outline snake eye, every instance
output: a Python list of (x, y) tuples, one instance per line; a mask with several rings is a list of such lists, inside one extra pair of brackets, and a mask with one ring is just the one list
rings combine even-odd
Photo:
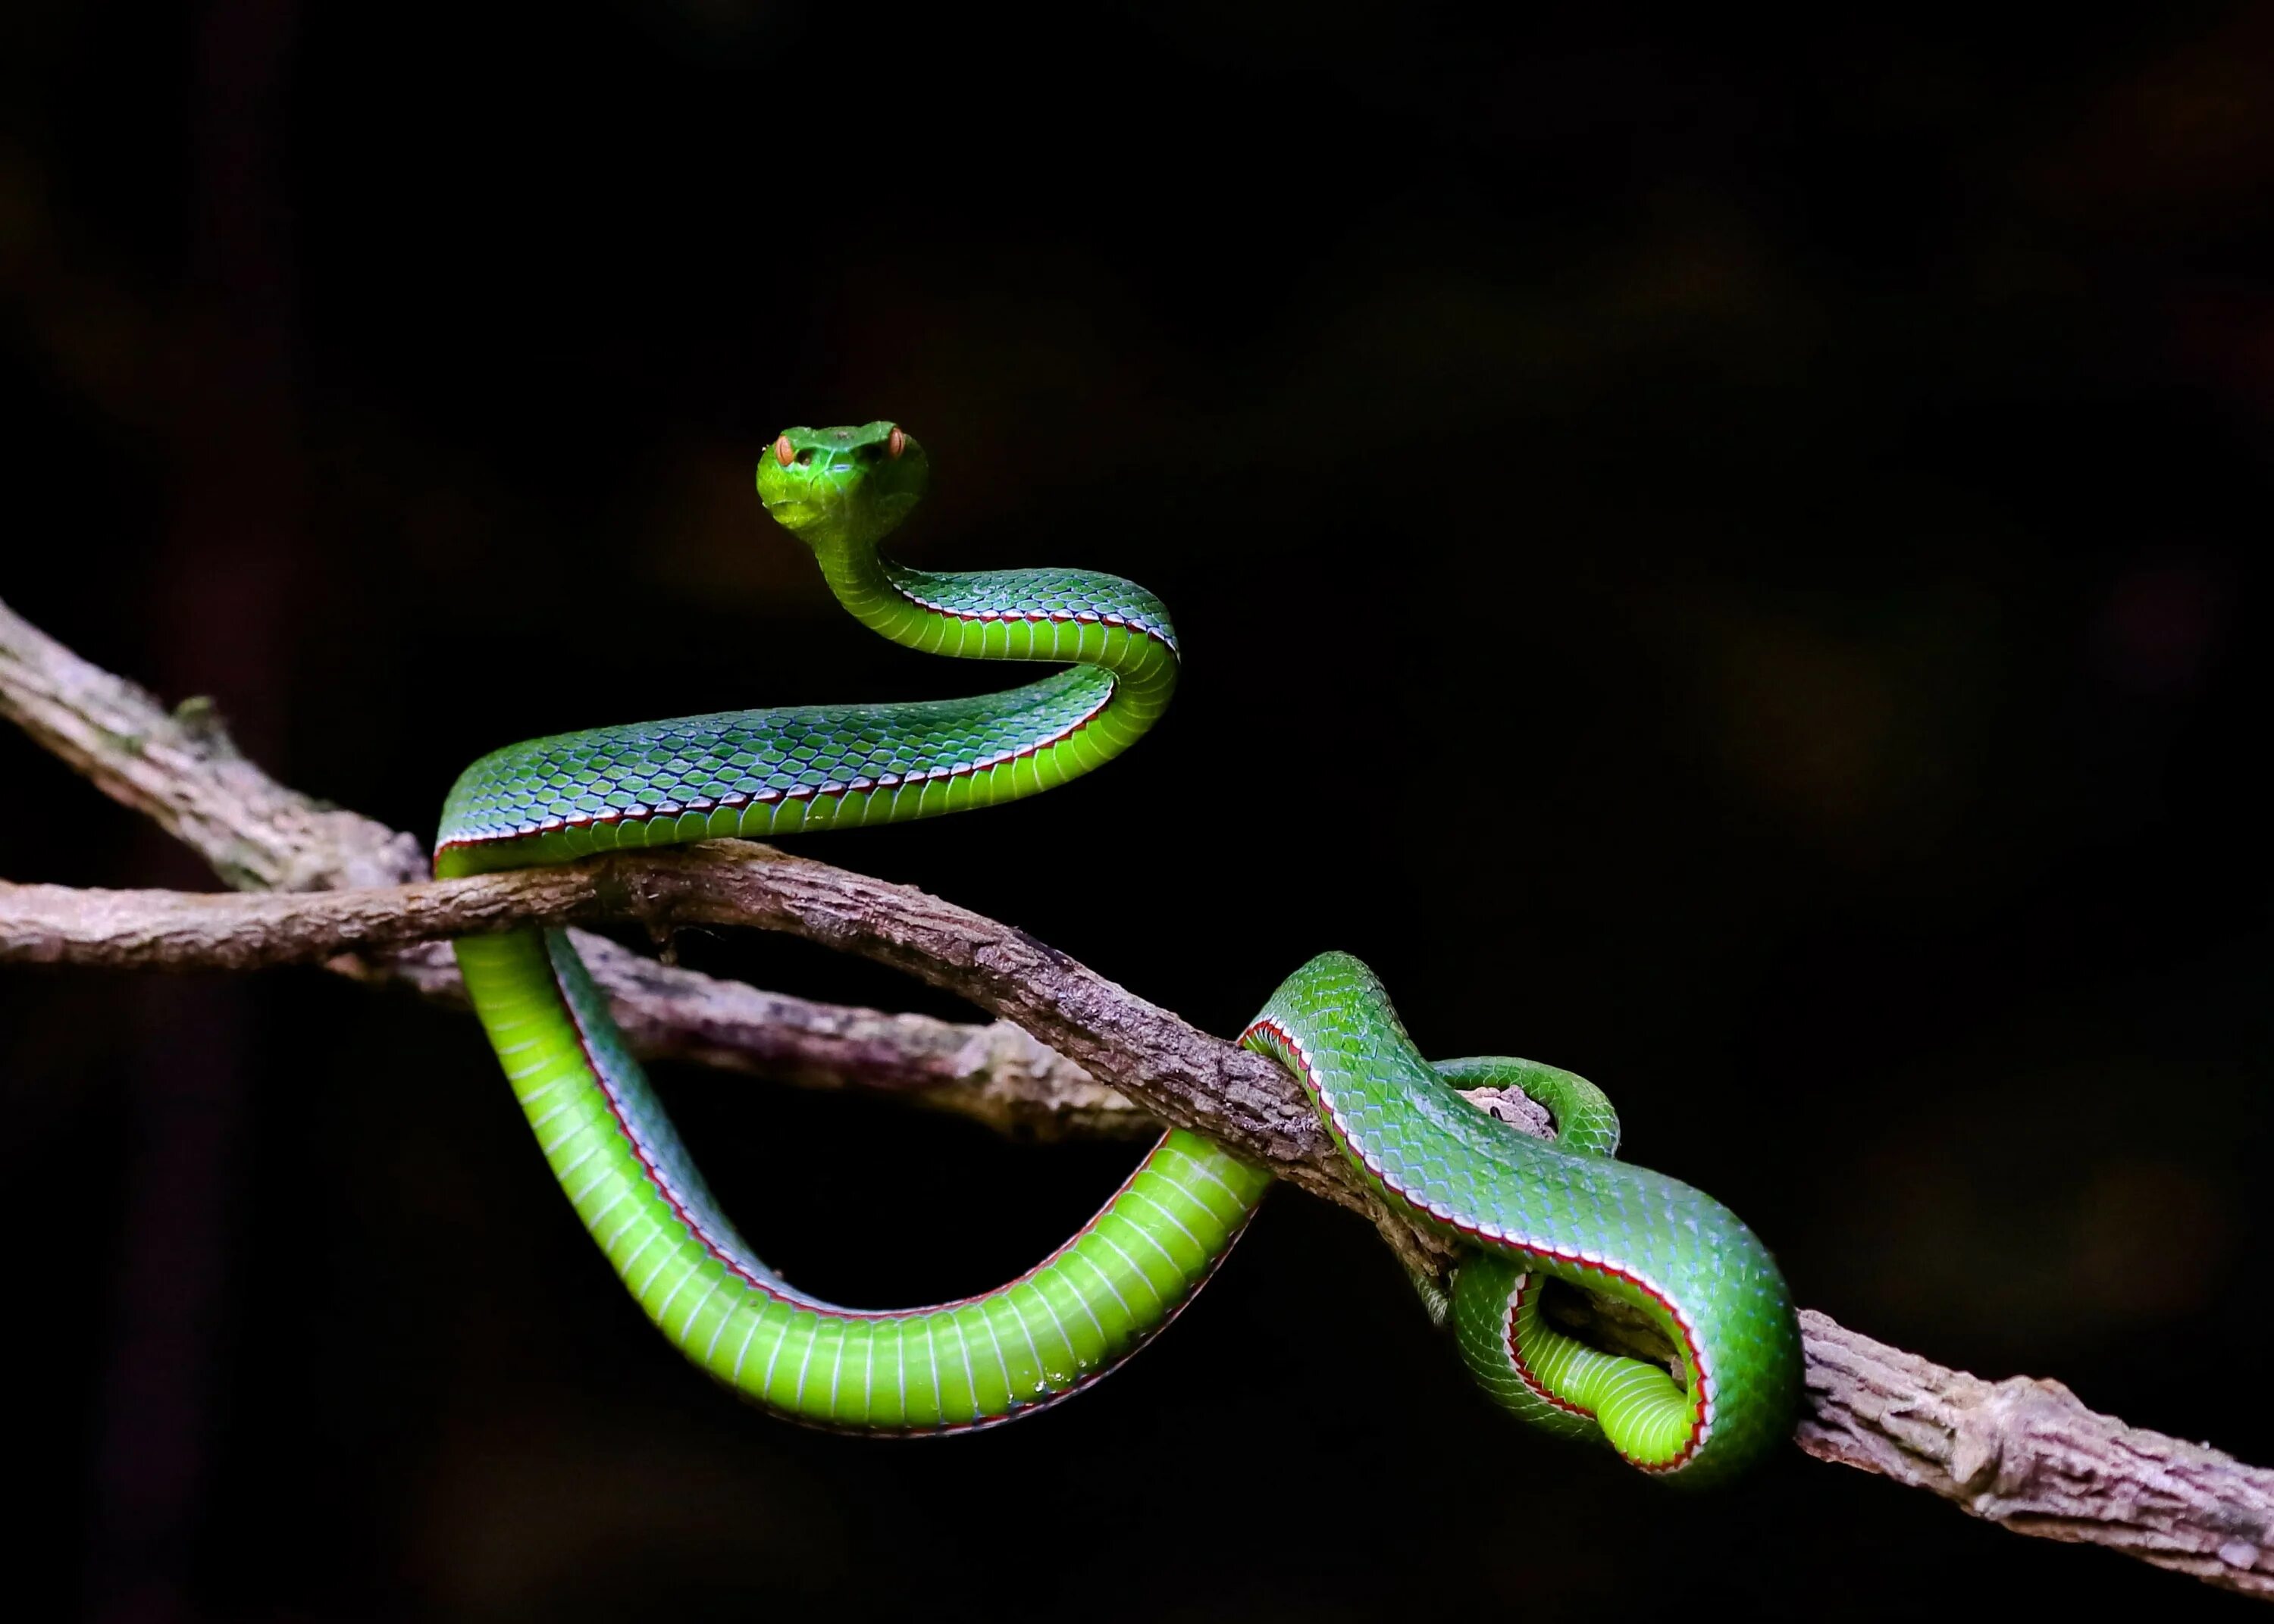
[(900, 458), (905, 451), (908, 438), (900, 427), (896, 425), (891, 429), (886, 443), (887, 455), (894, 460)]
[(785, 468), (789, 467), (794, 459), (795, 454), (787, 434), (782, 434), (773, 444), (772, 452), (779, 463)]

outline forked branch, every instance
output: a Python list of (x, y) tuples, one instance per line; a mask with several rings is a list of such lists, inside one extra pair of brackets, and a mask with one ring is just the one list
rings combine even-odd
[[(1368, 1214), (1409, 1264), (1437, 1267), (1435, 1244), (1375, 1207), (1323, 1136), (1291, 1079), (1272, 1064), (1203, 1033), (1018, 930), (921, 892), (762, 846), (732, 841), (437, 883), (411, 838), (279, 786), (235, 752), (207, 706), (168, 713), (139, 688), (86, 663), (0, 605), (0, 711), (115, 799), (149, 816), (205, 857), (242, 895), (99, 891), (0, 883), (0, 960), (152, 969), (237, 969), (307, 962), (447, 1000), (461, 996), (443, 940), (533, 920), (564, 924), (634, 920), (660, 933), (682, 925), (748, 925), (789, 933), (892, 965), (961, 996), (999, 1019), (979, 1026), (809, 1004), (653, 963), (596, 936), (579, 943), (640, 1051), (825, 1086), (877, 1086), (1014, 1132), (1082, 1134), (1143, 1132), (1156, 1120), (1191, 1127), (1314, 1194)], [(1807, 1454), (1887, 1476), (2021, 1533), (2107, 1546), (2233, 1590), (2274, 1598), (2274, 1472), (2090, 1411), (2059, 1383), (2020, 1377), (1992, 1384), (1877, 1342), (1804, 1311), (1809, 1405), (1795, 1440)], [(1607, 1320), (1594, 1333), (1631, 1343), (1633, 1329)]]

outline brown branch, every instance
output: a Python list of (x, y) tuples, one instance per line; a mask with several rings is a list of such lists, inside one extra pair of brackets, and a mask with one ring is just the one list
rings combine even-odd
[[(0, 713), (119, 802), (154, 818), (241, 891), (320, 891), (425, 880), (429, 869), (422, 846), (411, 837), (279, 785), (237, 753), (211, 704), (192, 699), (169, 714), (147, 691), (81, 659), (0, 603)], [(1007, 1022), (972, 1025), (810, 1003), (659, 964), (580, 931), (576, 940), (636, 1050), (646, 1057), (679, 1058), (815, 1088), (874, 1087), (1003, 1131), (1035, 1138), (1144, 1136), (1158, 1126), (1129, 1101)], [(333, 959), (326, 967), (367, 981), (402, 983), (433, 999), (464, 1003), (448, 951), (432, 944)]]
[(1810, 1455), (1878, 1473), (1947, 1499), (1971, 1514), (2022, 1533), (2067, 1542), (2099, 1545), (2261, 1599), (2274, 1597), (2274, 1471), (2248, 1466), (2219, 1451), (2138, 1428), (2091, 1410), (2058, 1381), (2019, 1376), (1992, 1383), (1865, 1338), (1815, 1311), (1802, 1311), (1810, 1403), (1796, 1440)]
[[(1193, 1127), (1319, 1195), (1365, 1211), (1372, 1207), (1279, 1068), (1202, 1033), (1017, 930), (920, 892), (757, 846), (727, 842), (463, 881), (340, 890), (413, 879), (423, 869), (408, 838), (277, 786), (236, 755), (212, 721), (167, 716), (139, 691), (78, 660), (0, 607), (0, 709), (119, 800), (153, 814), (238, 884), (320, 894), (227, 896), (76, 891), (45, 886), (0, 886), (0, 959), (179, 969), (313, 962), (449, 996), (456, 981), (435, 939), (532, 921), (638, 920), (657, 931), (690, 924), (757, 924), (860, 953), (954, 991), (1017, 1026), (976, 1027), (810, 1005), (651, 964), (598, 937), (589, 948), (625, 1023), (646, 1051), (831, 1078), (906, 1078), (929, 1099), (942, 1069), (966, 1079), (1005, 1072), (1049, 1079), (1008, 1115), (1114, 1124), (1135, 1115), (1109, 1085), (1159, 1118)], [(1803, 1313), (1809, 1404), (1796, 1440), (1809, 1455), (1887, 1476), (2021, 1533), (2107, 1546), (2233, 1590), (2274, 1598), (2274, 1474), (2088, 1410), (2059, 1384), (2020, 1377), (1992, 1384), (1864, 1338), (1811, 1310)], [(1430, 1248), (1375, 1211), (1376, 1222), (1410, 1263), (1434, 1267)], [(973, 1056), (998, 1031), (1021, 1029), (1018, 1055)], [(1630, 1335), (1598, 1318), (1594, 1332), (1618, 1341)]]
[(395, 883), (425, 877), (429, 867), (416, 839), (280, 786), (236, 751), (209, 701), (192, 699), (169, 714), (144, 689), (86, 662), (0, 604), (0, 712), (115, 800), (147, 816), (202, 855), (231, 886), (246, 890), (307, 891)]
[(556, 924), (630, 918), (659, 932), (690, 926), (750, 925), (787, 932), (901, 968), (1017, 1024), (1055, 1050), (1137, 1097), (1158, 1118), (1202, 1132), (1315, 1193), (1370, 1213), (1372, 1199), (1337, 1152), (1287, 1074), (1273, 1062), (1210, 1037), (1019, 931), (926, 894), (752, 843), (720, 840), (659, 853), (620, 853), (575, 864), (373, 890), (239, 895), (87, 891), (41, 885), (0, 887), (0, 959), (155, 968), (249, 969), (495, 931), (526, 921)]
[[(934, 1111), (960, 1116), (1023, 1139), (1152, 1139), (1160, 1125), (1126, 1098), (1007, 1020), (966, 1023), (808, 1001), (659, 963), (600, 936), (572, 931), (583, 958), (609, 996), (617, 1019), (641, 1056), (752, 1073), (808, 1088), (858, 1088), (885, 1092)], [(455, 964), (445, 962), (450, 996), (462, 1000)], [(399, 975), (405, 955), (396, 955), (388, 968)]]

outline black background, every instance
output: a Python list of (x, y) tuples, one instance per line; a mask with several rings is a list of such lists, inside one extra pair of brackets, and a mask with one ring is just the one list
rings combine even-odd
[[(2120, 26), (1679, 27), (1600, 10), (1577, 26), (1443, 10), (1157, 5), (996, 15), (695, 0), (538, 10), (18, 2), (0, 24), (7, 599), (85, 655), (178, 696), (207, 693), (280, 778), (425, 835), (459, 765), (511, 737), (714, 707), (971, 692), (992, 674), (921, 659), (860, 633), (750, 494), (754, 458), (779, 425), (896, 417), (925, 440), (937, 484), (900, 550), (930, 568), (1059, 561), (1129, 574), (1172, 605), (1190, 661), (1172, 715), (1130, 759), (1062, 793), (984, 816), (802, 846), (1010, 920), (1211, 1030), (1231, 1033), (1292, 965), (1329, 945), (1367, 958), (1433, 1053), (1509, 1049), (1581, 1069), (1622, 1103), (1632, 1157), (1712, 1188), (1772, 1240), (1802, 1298), (1877, 1336), (1985, 1374), (2046, 1373), (2130, 1421), (2274, 1459), (2263, 1385), (2270, 956), (2256, 777), (2268, 700), (2263, 458), (2274, 382), (2264, 199), (2274, 179), (2274, 35), (2264, 11), (2177, 7)], [(2240, 1605), (2108, 1554), (2016, 1538), (1880, 1481), (1788, 1455), (1736, 1492), (1699, 1499), (1526, 1436), (1469, 1390), (1364, 1226), (1299, 1197), (1276, 1199), (1207, 1299), (1126, 1373), (1035, 1423), (939, 1446), (871, 1445), (777, 1425), (717, 1392), (646, 1327), (575, 1224), (466, 1019), (304, 972), (241, 980), (17, 972), (0, 979), (20, 1483), (37, 1485), (27, 1564), (101, 1618), (620, 1618), (671, 1611), (1353, 1617), (1736, 1603), (1764, 1613)], [(1024, 1266), (1087, 1213), (1132, 1152), (1023, 1147), (885, 1105), (671, 1072), (664, 1086), (743, 1226), (793, 1277), (847, 1302), (895, 1303), (981, 1288)], [(0, 835), (11, 878), (99, 884), (209, 884), (197, 863), (23, 742), (0, 737)], [(937, 994), (790, 942), (689, 941), (689, 961), (817, 996), (958, 1013)]]

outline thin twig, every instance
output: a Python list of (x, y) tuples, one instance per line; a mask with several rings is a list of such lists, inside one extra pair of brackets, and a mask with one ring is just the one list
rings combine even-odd
[[(1017, 930), (910, 889), (736, 841), (449, 883), (429, 883), (409, 838), (282, 788), (236, 754), (210, 718), (169, 716), (139, 689), (85, 664), (0, 606), (0, 710), (117, 799), (153, 815), (240, 887), (303, 894), (233, 897), (0, 886), (0, 959), (141, 967), (238, 968), (312, 960), (448, 997), (453, 981), (437, 938), (535, 921), (641, 920), (654, 928), (733, 922), (785, 931), (892, 965), (962, 996), (1035, 1035), (1020, 1066), (1126, 1096), (1158, 1118), (1192, 1127), (1327, 1199), (1367, 1211), (1409, 1262), (1433, 1268), (1438, 1258), (1403, 1224), (1387, 1221), (1332, 1151), (1292, 1083), (1277, 1067), (1202, 1033)], [(2022, 1533), (2106, 1546), (2230, 1590), (2274, 1599), (2274, 1473), (2090, 1411), (2058, 1383), (2022, 1377), (1992, 1384), (1876, 1342), (1804, 1311), (1809, 1405), (1796, 1440), (1809, 1455), (1886, 1476)], [(802, 1004), (651, 964), (591, 937), (611, 998), (646, 1049), (756, 1065), (778, 1024), (784, 1049), (832, 1074), (931, 1075), (927, 1056), (995, 1028), (959, 1027)], [(1090, 1109), (1073, 1089), (1064, 1097), (1070, 1116)], [(1026, 1106), (1055, 1115), (1046, 1090)]]

